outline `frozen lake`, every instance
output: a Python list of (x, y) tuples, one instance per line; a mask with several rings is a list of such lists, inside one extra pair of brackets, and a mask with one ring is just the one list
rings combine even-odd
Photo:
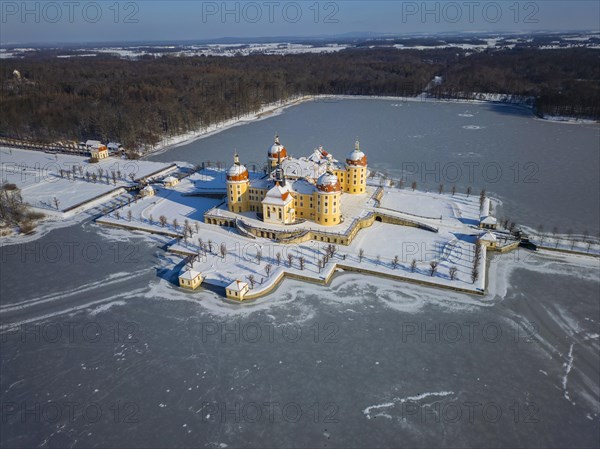
[[(336, 276), (328, 288), (286, 280), (275, 293), (252, 303), (232, 306), (210, 291), (186, 293), (175, 286), (178, 259), (164, 251), (165, 238), (114, 230), (88, 222), (55, 230), (30, 243), (0, 248), (0, 325), (18, 327), (0, 334), (2, 418), (1, 446), (15, 447), (399, 447), (598, 447), (600, 443), (600, 340), (599, 268), (597, 259), (516, 252), (491, 260), (489, 295), (483, 298), (345, 273)], [(372, 165), (399, 177), (402, 163), (430, 164), (498, 163), (504, 171), (497, 183), (457, 181), (459, 189), (471, 184), (476, 192), (483, 187), (503, 201), (503, 213), (522, 224), (598, 231), (598, 127), (545, 123), (515, 109), (480, 105), (403, 103), (375, 100), (355, 100), (332, 103), (306, 103), (269, 119), (232, 129), (152, 157), (152, 161), (229, 161), (234, 149), (261, 164), (275, 130), (291, 153), (300, 157), (320, 143), (341, 159), (359, 135)], [(537, 183), (514, 182), (511, 164), (537, 163)], [(436, 187), (441, 181), (416, 176), (417, 183)]]

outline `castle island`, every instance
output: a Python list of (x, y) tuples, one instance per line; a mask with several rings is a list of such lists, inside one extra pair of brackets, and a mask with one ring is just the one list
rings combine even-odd
[(236, 300), (254, 299), (273, 291), (285, 277), (326, 285), (337, 271), (352, 271), (480, 295), (485, 293), (487, 250), (507, 251), (518, 246), (519, 241), (508, 233), (497, 231), (489, 198), (457, 193), (427, 192), (406, 188), (369, 169), (367, 154), (357, 140), (341, 161), (321, 145), (306, 156), (294, 157), (276, 136), (266, 155), (266, 162), (260, 170), (249, 170), (236, 152), (231, 166), (224, 168), (207, 163), (161, 180), (147, 178), (137, 201), (126, 207), (129, 221), (112, 211), (97, 221), (104, 224), (159, 233), (175, 237), (168, 250), (185, 258), (175, 269), (179, 287), (193, 292), (207, 285), (223, 289), (225, 297)]

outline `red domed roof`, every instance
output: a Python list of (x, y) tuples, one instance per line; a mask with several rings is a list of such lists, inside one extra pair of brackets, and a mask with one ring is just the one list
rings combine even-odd
[(338, 179), (336, 175), (330, 172), (328, 172), (323, 174), (318, 178), (316, 186), (318, 191), (325, 192), (336, 192), (341, 191), (341, 187)]
[(278, 135), (277, 137), (276, 135), (274, 144), (269, 148), (268, 153), (269, 158), (277, 159), (278, 157), (285, 158), (287, 157), (287, 152), (284, 146), (280, 143)]
[(226, 177), (227, 181), (244, 181), (249, 179), (248, 169), (243, 165), (239, 163), (238, 155), (236, 154), (234, 158), (234, 164), (230, 167), (226, 173)]
[(358, 139), (355, 144), (355, 149), (347, 155), (346, 162), (347, 165), (356, 166), (367, 166), (367, 158), (365, 154), (361, 151), (359, 145)]

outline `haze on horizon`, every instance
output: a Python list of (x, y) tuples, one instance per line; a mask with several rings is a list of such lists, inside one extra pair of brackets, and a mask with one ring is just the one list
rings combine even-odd
[(205, 40), (233, 37), (241, 38), (334, 36), (353, 33), (428, 34), (451, 32), (513, 32), (599, 30), (600, 1), (476, 1), (375, 1), (371, 2), (353, 1), (316, 2), (308, 1), (205, 2), (179, 1), (66, 2), (61, 1), (41, 2), (0, 1), (0, 45), (25, 44), (163, 41)]

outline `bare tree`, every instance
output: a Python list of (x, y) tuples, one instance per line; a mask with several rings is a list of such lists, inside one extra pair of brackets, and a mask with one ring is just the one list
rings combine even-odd
[(204, 243), (202, 238), (198, 238), (198, 245), (199, 249), (204, 250)]
[(485, 189), (482, 189), (480, 193), (480, 197), (479, 198), (480, 202), (480, 206), (482, 206), (484, 201), (485, 201), (486, 197), (486, 193)]
[(558, 237), (558, 231), (559, 233), (558, 227), (555, 226), (554, 228), (553, 226), (552, 233), (555, 240), (555, 248), (557, 248), (560, 240)]
[(112, 171), (112, 175), (113, 185), (116, 185), (116, 180), (117, 180), (116, 176), (116, 172), (114, 171)]
[(417, 182), (415, 181), (413, 181), (411, 185), (411, 186), (413, 193), (416, 189), (417, 187)]
[(257, 264), (260, 264), (262, 259), (262, 250), (258, 248), (256, 256)]
[(300, 270), (304, 270), (305, 262), (305, 258), (302, 256), (298, 258)]
[(395, 269), (396, 269), (399, 263), (399, 257), (396, 255), (395, 255), (392, 261), (392, 268)]
[(472, 187), (470, 186), (468, 186), (466, 192), (468, 198), (472, 192)]
[(115, 216), (118, 221), (120, 218), (120, 213), (118, 209), (115, 213)]
[(159, 217), (159, 221), (161, 225), (161, 227), (165, 227), (168, 221), (166, 216), (162, 215)]
[(175, 230), (176, 232), (177, 230), (179, 225), (177, 220), (178, 219), (174, 218), (172, 224)]
[(265, 272), (267, 277), (271, 276), (270, 275), (271, 269), (272, 271), (272, 266), (271, 264), (267, 264), (265, 267)]
[(209, 239), (207, 243), (208, 245), (209, 252), (212, 253), (213, 249), (213, 244), (212, 240)]
[(220, 248), (220, 252), (222, 259), (226, 259), (225, 258), (227, 254), (227, 248), (225, 243), (221, 243)]
[(430, 276), (432, 276), (433, 277), (437, 270), (437, 268), (439, 264), (437, 261), (431, 261), (429, 265), (430, 265)]
[(276, 256), (277, 265), (279, 266), (281, 262), (281, 254), (279, 251), (277, 254), (276, 252), (275, 258)]
[(57, 197), (54, 197), (53, 200), (53, 202), (57, 210), (59, 209), (60, 202)]
[(128, 210), (127, 215), (128, 221), (131, 222), (132, 220), (132, 214), (131, 210)]
[(130, 174), (129, 172), (129, 177), (132, 183), (133, 181), (134, 183), (135, 178), (135, 174), (136, 173), (132, 172)]
[(288, 267), (292, 267), (294, 256), (292, 254), (288, 254), (287, 258), (288, 262)]
[(444, 184), (440, 184), (438, 187), (438, 193), (441, 194), (443, 193), (444, 189)]
[(455, 280), (458, 271), (457, 267), (453, 266), (449, 269), (449, 275), (451, 280)]
[(250, 288), (252, 288), (253, 290), (256, 281), (255, 280), (255, 276), (252, 274), (251, 274), (247, 276), (247, 278), (250, 284)]
[(456, 187), (457, 186), (453, 185), (452, 189), (451, 193), (452, 191), (452, 196), (454, 196), (456, 192)]
[(326, 249), (326, 253), (328, 256), (330, 258), (334, 256), (337, 250), (337, 247), (333, 244), (329, 244)]
[(478, 266), (474, 266), (471, 274), (471, 278), (473, 283), (479, 278), (479, 271), (477, 267)]
[(376, 256), (377, 265), (380, 265), (381, 261), (381, 256), (379, 255)]
[(359, 259), (359, 263), (361, 263), (364, 257), (364, 249), (360, 248), (359, 251), (358, 255)]
[(151, 213), (149, 216), (149, 223), (152, 224), (153, 224), (154, 220), (153, 221), (153, 216)]
[(416, 259), (413, 259), (410, 266), (411, 272), (413, 273), (415, 272), (417, 267), (417, 263)]
[(199, 226), (198, 222), (195, 222), (194, 225), (195, 232), (198, 233), (199, 231)]

